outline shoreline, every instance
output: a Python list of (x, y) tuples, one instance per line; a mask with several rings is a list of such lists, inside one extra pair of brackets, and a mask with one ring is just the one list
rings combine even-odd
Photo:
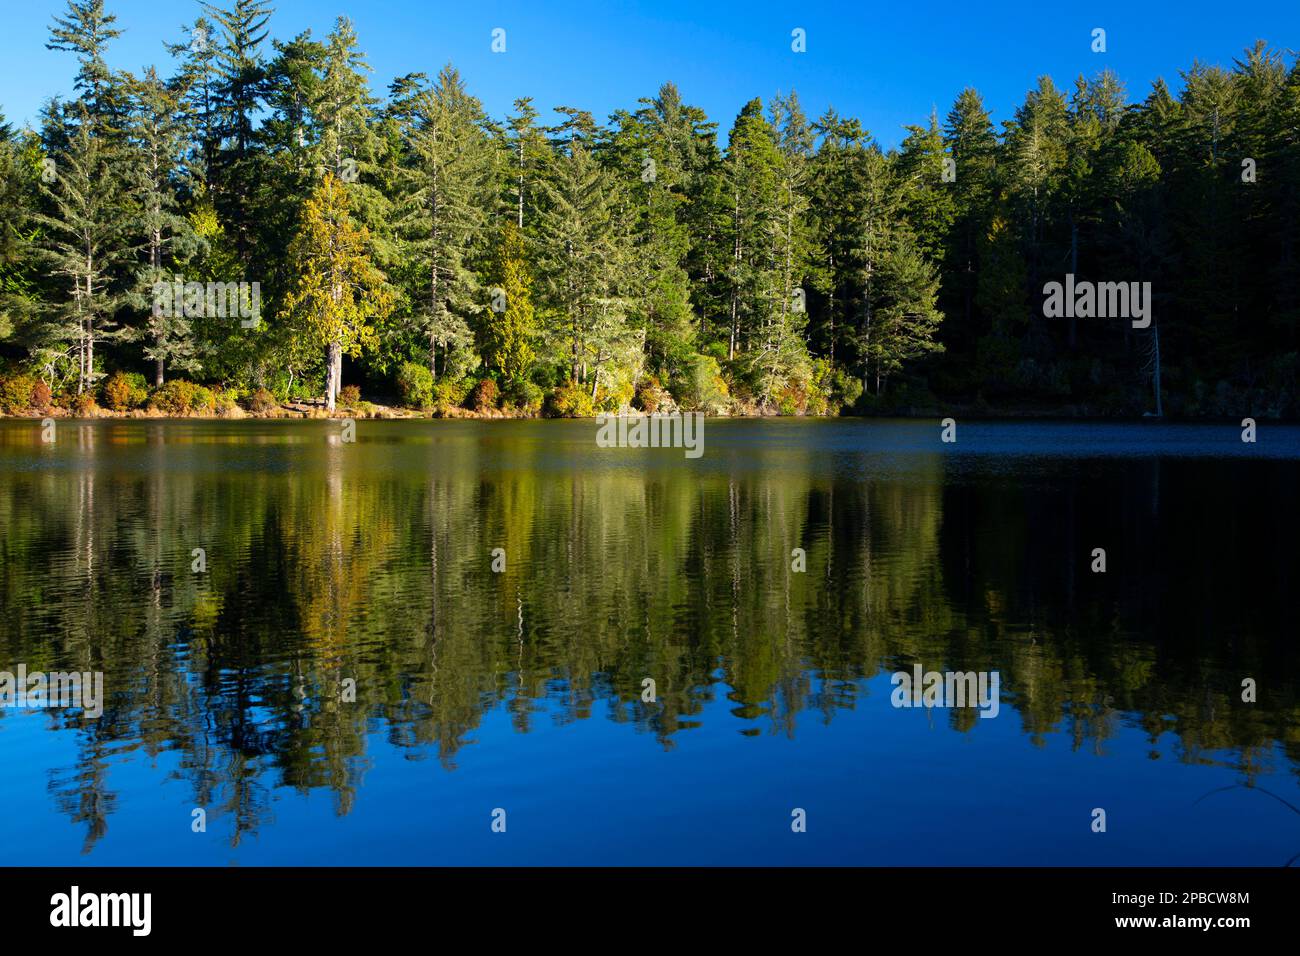
[[(653, 414), (670, 415), (675, 412), (647, 412), (629, 409), (589, 416), (552, 416), (514, 409), (473, 410), (456, 407), (437, 411), (369, 404), (362, 408), (337, 408), (333, 411), (297, 403), (292, 403), (256, 413), (240, 408), (224, 411), (177, 413), (143, 409), (120, 411), (98, 408), (91, 414), (78, 414), (73, 410), (60, 407), (14, 413), (0, 413), (0, 420), (92, 420), (213, 421), (273, 420), (299, 421), (322, 420), (449, 420), (502, 421), (537, 420), (560, 421), (596, 421), (602, 416), (648, 417)], [(949, 417), (962, 421), (1054, 421), (1173, 424), (1239, 424), (1244, 417), (1281, 424), (1300, 424), (1300, 420), (1269, 413), (1243, 414), (1240, 418), (1233, 416), (1204, 416), (1104, 415), (1066, 408), (973, 409), (968, 407), (952, 407), (941, 409), (884, 410), (867, 414), (850, 413), (829, 415), (763, 413), (721, 414), (698, 413), (711, 420), (847, 420), (862, 419), (939, 420)]]

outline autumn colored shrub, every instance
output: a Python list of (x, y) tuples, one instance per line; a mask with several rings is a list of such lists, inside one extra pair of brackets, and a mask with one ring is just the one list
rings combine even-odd
[(471, 393), (469, 399), (469, 407), (474, 410), (482, 412), (496, 407), (498, 395), (498, 389), (495, 381), (486, 378), (479, 381)]
[(558, 388), (548, 396), (543, 411), (549, 417), (576, 418), (594, 417), (595, 407), (589, 388), (574, 382), (570, 382)]
[(652, 375), (638, 385), (633, 403), (635, 407), (649, 414), (655, 414), (671, 397), (663, 388), (658, 377)]
[(78, 394), (73, 399), (71, 405), (71, 410), (74, 416), (79, 417), (93, 417), (99, 408), (92, 392), (87, 391)]
[(26, 411), (32, 404), (32, 392), (38, 381), (31, 376), (24, 374), (0, 375), (0, 409), (9, 414), (14, 414)]
[(150, 399), (150, 406), (159, 411), (172, 415), (184, 415), (196, 410), (211, 408), (212, 396), (210, 391), (188, 381), (178, 379), (169, 381), (154, 391)]
[(245, 405), (248, 411), (257, 414), (265, 413), (275, 408), (277, 404), (274, 397), (269, 390), (263, 387), (258, 387), (245, 399)]
[(122, 412), (143, 406), (150, 395), (143, 375), (118, 371), (108, 378), (102, 386), (103, 397), (107, 407), (115, 411)]
[(30, 401), (30, 406), (35, 409), (43, 411), (48, 409), (51, 405), (53, 400), (52, 396), (52, 392), (48, 384), (38, 379), (32, 389)]

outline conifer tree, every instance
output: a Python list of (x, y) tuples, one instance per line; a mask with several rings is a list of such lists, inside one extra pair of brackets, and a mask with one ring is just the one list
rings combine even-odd
[(34, 217), (44, 230), (41, 253), (47, 270), (60, 286), (62, 295), (47, 304), (48, 321), (40, 331), (35, 345), (36, 360), (50, 382), (72, 381), (79, 395), (91, 389), (101, 375), (96, 365), (96, 347), (102, 342), (120, 339), (124, 334), (115, 317), (126, 299), (120, 279), (129, 270), (134, 252), (113, 150), (95, 133), (85, 108), (65, 107), (48, 120), (62, 125), (61, 146), (54, 154), (57, 173), (53, 183), (41, 185), (52, 211)]
[(171, 284), (201, 245), (181, 207), (181, 198), (190, 188), (191, 173), (185, 162), (190, 126), (180, 90), (163, 82), (151, 67), (142, 78), (131, 81), (132, 109), (130, 116), (127, 184), (136, 212), (136, 226), (145, 257), (132, 304), (146, 313), (142, 328), (137, 332), (144, 341), (144, 357), (154, 364), (154, 386), (162, 386), (168, 365), (192, 373), (201, 367), (191, 324), (181, 309), (154, 308), (153, 291), (155, 284)]
[(492, 146), (484, 126), (484, 116), (478, 100), (468, 94), (456, 69), (445, 67), (432, 87), (415, 90), (403, 112), (409, 119), (405, 129), (406, 154), (398, 177), (397, 228), (407, 255), (415, 266), (408, 295), (412, 305), (412, 322), (425, 342), (427, 364), (436, 381), (440, 374), (460, 375), (477, 365), (470, 323), (486, 308), (476, 265), (486, 250), (485, 228), (495, 186)]
[(546, 278), (545, 291), (550, 313), (549, 337), (555, 350), (567, 356), (569, 382), (589, 384), (594, 393), (598, 368), (626, 343), (626, 303), (616, 280), (627, 257), (627, 222), (618, 217), (617, 183), (603, 171), (579, 135), (572, 137), (565, 153), (555, 158), (553, 179), (544, 184), (545, 204), (540, 224), (539, 264)]
[(485, 365), (496, 372), (506, 384), (516, 389), (524, 382), (534, 359), (532, 344), (535, 333), (535, 315), (532, 297), (532, 280), (526, 260), (522, 233), (514, 222), (507, 220), (503, 227), (491, 276), (495, 284), (490, 291), (495, 301), (483, 315), (478, 341)]
[(271, 7), (263, 0), (233, 0), (227, 9), (206, 2), (202, 4), (219, 36), (206, 40), (216, 47), (212, 62), (216, 74), (210, 90), (212, 106), (212, 134), (215, 144), (208, 164), (215, 205), (224, 220), (245, 271), (252, 264), (256, 233), (254, 201), (259, 178), (256, 119), (266, 96), (266, 72), (261, 47), (267, 38)]

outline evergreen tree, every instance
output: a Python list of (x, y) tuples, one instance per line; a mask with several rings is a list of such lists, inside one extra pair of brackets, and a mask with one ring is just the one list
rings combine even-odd
[(138, 236), (146, 258), (132, 304), (148, 313), (139, 334), (145, 341), (144, 357), (154, 364), (154, 386), (162, 386), (167, 366), (194, 373), (201, 367), (190, 322), (179, 309), (165, 310), (153, 307), (154, 284), (171, 284), (198, 249), (199, 242), (181, 207), (181, 197), (190, 191), (191, 172), (185, 163), (190, 126), (180, 90), (161, 81), (152, 67), (143, 78), (131, 82), (133, 108), (130, 116), (127, 185), (135, 207)]
[(45, 233), (41, 251), (46, 268), (62, 289), (62, 296), (46, 304), (47, 320), (34, 341), (36, 362), (52, 385), (74, 381), (78, 395), (90, 390), (101, 374), (96, 365), (96, 347), (101, 342), (118, 340), (124, 335), (115, 318), (126, 298), (120, 280), (130, 267), (134, 250), (129, 238), (129, 227), (114, 152), (95, 132), (85, 108), (68, 107), (49, 115), (49, 123), (61, 125), (61, 147), (54, 154), (57, 172), (53, 183), (41, 187), (53, 211), (35, 216)]
[(747, 103), (738, 116), (729, 136), (724, 175), (731, 216), (727, 236), (732, 250), (729, 268), (730, 324), (726, 356), (730, 361), (760, 337), (774, 308), (780, 308), (784, 290), (777, 241), (781, 233), (778, 211), (781, 189), (780, 175), (782, 162), (774, 131), (763, 117), (761, 102), (756, 99)]
[(39, 150), (32, 137), (17, 135), (0, 113), (0, 343), (26, 326), (37, 308), (39, 291), (35, 279), (36, 265), (34, 261), (40, 232), (32, 223), (36, 212)]
[(949, 365), (957, 371), (956, 381), (964, 385), (976, 371), (972, 363), (963, 359), (971, 354), (981, 333), (987, 330), (986, 317), (977, 315), (975, 306), (980, 266), (978, 255), (981, 235), (987, 224), (996, 189), (998, 142), (990, 116), (978, 92), (967, 87), (958, 97), (946, 118), (944, 129), (944, 145), (953, 163), (953, 181), (947, 185), (953, 197), (953, 220), (944, 257), (941, 300), (947, 319), (944, 324), (943, 337), (948, 348), (956, 352), (959, 359)]
[(496, 372), (504, 382), (517, 389), (525, 380), (534, 358), (532, 343), (535, 333), (534, 307), (532, 297), (532, 280), (526, 260), (522, 233), (514, 222), (508, 220), (503, 227), (492, 274), (496, 286), (491, 290), (494, 298), (500, 297), (484, 315), (478, 338), (479, 348), (486, 366)]
[(266, 91), (266, 73), (260, 47), (267, 38), (271, 7), (263, 0), (233, 0), (229, 8), (221, 8), (206, 2), (202, 5), (221, 36), (208, 38), (206, 43), (216, 43), (212, 63), (216, 74), (210, 90), (212, 120), (211, 131), (215, 144), (209, 159), (209, 177), (216, 207), (226, 224), (245, 271), (253, 262), (255, 223), (254, 198), (259, 177), (255, 120), (263, 105)]
[(467, 93), (457, 70), (445, 66), (433, 87), (414, 90), (402, 113), (410, 118), (405, 127), (406, 155), (398, 176), (397, 226), (406, 254), (416, 266), (407, 281), (413, 324), (426, 342), (428, 367), (436, 380), (441, 373), (457, 377), (476, 366), (471, 325), (485, 307), (476, 263), (486, 253), (486, 219), (493, 206), (493, 148), (486, 132), (481, 104)]
[(566, 355), (568, 382), (589, 385), (592, 396), (597, 394), (603, 364), (624, 358), (629, 341), (626, 289), (620, 284), (627, 281), (631, 225), (617, 180), (602, 168), (585, 144), (588, 137), (580, 134), (569, 137), (567, 151), (555, 157), (552, 180), (545, 182), (538, 257), (547, 307), (546, 333), (556, 360)]
[(68, 9), (66, 17), (55, 17), (46, 49), (75, 53), (80, 67), (73, 85), (82, 106), (81, 115), (93, 134), (108, 141), (122, 132), (127, 107), (126, 98), (120, 79), (108, 67), (104, 56), (108, 43), (122, 34), (114, 27), (116, 16), (105, 11), (103, 0), (68, 0)]
[(900, 372), (906, 363), (928, 353), (943, 350), (935, 337), (943, 317), (937, 308), (939, 281), (936, 265), (927, 259), (909, 228), (903, 227), (893, 231), (881, 260), (873, 286), (874, 318), (870, 340), (865, 345), (865, 353), (873, 368), (876, 395), (881, 394), (889, 377)]

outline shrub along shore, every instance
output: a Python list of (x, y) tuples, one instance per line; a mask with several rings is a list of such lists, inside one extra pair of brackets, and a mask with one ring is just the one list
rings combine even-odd
[(22, 374), (0, 375), (0, 417), (108, 418), (305, 419), (350, 418), (386, 419), (455, 418), (466, 419), (593, 418), (601, 414), (649, 414), (699, 411), (710, 417), (751, 418), (786, 417), (940, 417), (1035, 419), (1040, 418), (1126, 418), (1086, 404), (1063, 405), (1029, 404), (1012, 408), (942, 402), (932, 396), (914, 395), (890, 404), (872, 402), (868, 396), (851, 407), (818, 402), (785, 408), (734, 401), (718, 402), (701, 407), (680, 402), (653, 379), (617, 408), (597, 407), (589, 393), (566, 389), (525, 402), (499, 391), (491, 378), (394, 396), (363, 399), (359, 386), (344, 386), (332, 411), (321, 398), (275, 395), (271, 390), (201, 385), (177, 378), (151, 390), (141, 374), (117, 372), (105, 379), (96, 391), (77, 393), (70, 389), (55, 394), (38, 378)]

